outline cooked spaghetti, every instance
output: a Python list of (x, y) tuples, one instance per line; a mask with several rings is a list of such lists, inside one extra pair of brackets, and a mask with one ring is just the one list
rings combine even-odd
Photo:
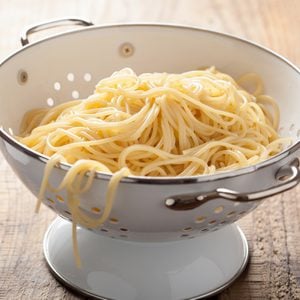
[[(25, 114), (19, 140), (28, 147), (50, 157), (47, 165), (39, 196), (38, 208), (47, 188), (55, 189), (48, 184), (48, 178), (53, 167), (60, 162), (66, 162), (72, 164), (56, 191), (66, 189), (68, 193), (68, 205), (72, 216), (74, 233), (78, 224), (91, 228), (96, 228), (106, 221), (112, 208), (115, 191), (120, 180), (126, 175), (141, 176), (189, 176), (209, 174), (237, 169), (258, 163), (280, 152), (286, 139), (279, 138), (277, 131), (279, 120), (279, 110), (274, 100), (263, 93), (263, 83), (256, 74), (247, 74), (237, 82), (228, 75), (220, 72), (213, 67), (205, 70), (192, 71), (180, 74), (158, 73), (146, 73), (138, 76), (130, 69), (126, 68), (99, 82), (93, 94), (86, 99), (70, 101), (49, 109), (38, 109)], [(112, 174), (106, 198), (106, 206), (101, 216), (97, 219), (89, 217), (80, 208), (80, 195), (88, 190), (96, 171)], [(250, 82), (256, 87), (252, 95), (240, 86)], [(74, 244), (76, 244), (76, 234), (74, 234)], [(84, 176), (88, 172), (88, 179)]]

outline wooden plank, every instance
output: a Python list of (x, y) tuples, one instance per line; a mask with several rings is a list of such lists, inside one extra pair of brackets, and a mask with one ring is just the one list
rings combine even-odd
[[(107, 1), (103, 0), (51, 0), (29, 0), (25, 1), (13, 0), (0, 0), (0, 60), (19, 47), (19, 32), (26, 25), (50, 18), (75, 15), (91, 19), (97, 24), (120, 22), (156, 21), (191, 25), (211, 29), (236, 35), (249, 39), (268, 47), (290, 59), (294, 63), (300, 65), (300, 0), (253, 0), (249, 1), (231, 0), (164, 0), (142, 0)], [(300, 299), (300, 187), (279, 196), (267, 200), (251, 214), (243, 218), (239, 223), (246, 235), (250, 246), (251, 260), (247, 270), (231, 287), (215, 298), (220, 299)], [(71, 293), (53, 279), (46, 267), (42, 253), (42, 243), (43, 235), (54, 214), (43, 207), (39, 215), (33, 214), (35, 199), (15, 176), (1, 155), (0, 165), (0, 299), (80, 299), (80, 297)]]

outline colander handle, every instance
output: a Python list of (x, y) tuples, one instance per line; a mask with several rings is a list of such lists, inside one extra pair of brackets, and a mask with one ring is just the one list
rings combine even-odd
[(209, 201), (219, 198), (225, 199), (230, 201), (245, 202), (249, 202), (259, 200), (270, 197), (288, 190), (296, 186), (300, 181), (300, 173), (298, 165), (298, 158), (291, 165), (282, 167), (278, 170), (275, 176), (278, 181), (282, 181), (278, 185), (264, 190), (247, 193), (243, 193), (235, 191), (230, 189), (222, 188), (218, 188), (214, 191), (200, 194), (181, 195), (165, 198), (165, 206), (170, 209), (175, 210), (190, 210), (200, 206)]
[(91, 22), (86, 20), (71, 17), (71, 18), (56, 19), (41, 23), (33, 25), (30, 26), (24, 29), (21, 33), (21, 42), (22, 46), (29, 44), (29, 40), (28, 39), (31, 34), (48, 29), (63, 26), (77, 25), (86, 26), (90, 26), (95, 25)]

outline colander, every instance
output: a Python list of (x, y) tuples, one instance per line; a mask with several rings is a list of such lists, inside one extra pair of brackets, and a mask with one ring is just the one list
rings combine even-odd
[[(244, 235), (234, 222), (255, 208), (263, 199), (297, 186), (300, 179), (298, 164), (300, 127), (299, 123), (300, 71), (285, 59), (267, 49), (241, 39), (212, 31), (180, 26), (156, 24), (132, 24), (93, 26), (90, 22), (72, 18), (51, 21), (31, 27), (24, 31), (21, 40), (24, 47), (3, 61), (0, 66), (1, 130), (1, 149), (14, 171), (33, 194), (38, 194), (45, 166), (48, 158), (18, 143), (12, 135), (18, 133), (20, 122), (25, 112), (33, 108), (52, 106), (73, 99), (86, 97), (92, 93), (95, 85), (99, 80), (124, 67), (130, 67), (138, 73), (147, 72), (181, 72), (212, 65), (234, 77), (250, 72), (259, 73), (265, 84), (265, 92), (277, 100), (281, 111), (280, 135), (293, 137), (293, 144), (279, 154), (259, 164), (234, 171), (202, 176), (161, 178), (153, 177), (125, 177), (120, 183), (109, 220), (96, 229), (78, 227), (78, 243), (83, 265), (81, 269), (76, 268), (72, 254), (70, 212), (66, 203), (66, 190), (57, 194), (47, 191), (43, 203), (60, 215), (50, 227), (44, 238), (44, 253), (50, 269), (58, 279), (86, 295), (101, 299), (196, 299), (217, 293), (231, 283), (245, 268), (248, 256), (248, 247)], [(81, 209), (91, 216), (99, 217), (103, 211), (106, 189), (111, 176), (97, 172), (91, 189), (81, 198)], [(35, 32), (68, 23), (86, 27), (58, 34), (30, 44), (28, 37)], [(60, 183), (70, 165), (62, 163), (51, 173), (50, 182), (54, 186)]]

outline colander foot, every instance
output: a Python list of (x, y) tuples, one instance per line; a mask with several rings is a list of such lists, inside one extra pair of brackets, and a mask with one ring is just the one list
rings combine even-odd
[(142, 243), (119, 240), (101, 236), (84, 229), (78, 229), (78, 239), (80, 254), (82, 262), (82, 268), (78, 270), (74, 262), (71, 235), (71, 223), (58, 217), (50, 226), (44, 238), (44, 254), (49, 267), (56, 278), (64, 284), (82, 294), (99, 299), (145, 300), (162, 299), (166, 300), (187, 299), (198, 299), (213, 295), (224, 289), (238, 277), (246, 267), (249, 255), (247, 242), (244, 235), (237, 225), (229, 225), (217, 231), (189, 240), (173, 242), (155, 243)]

